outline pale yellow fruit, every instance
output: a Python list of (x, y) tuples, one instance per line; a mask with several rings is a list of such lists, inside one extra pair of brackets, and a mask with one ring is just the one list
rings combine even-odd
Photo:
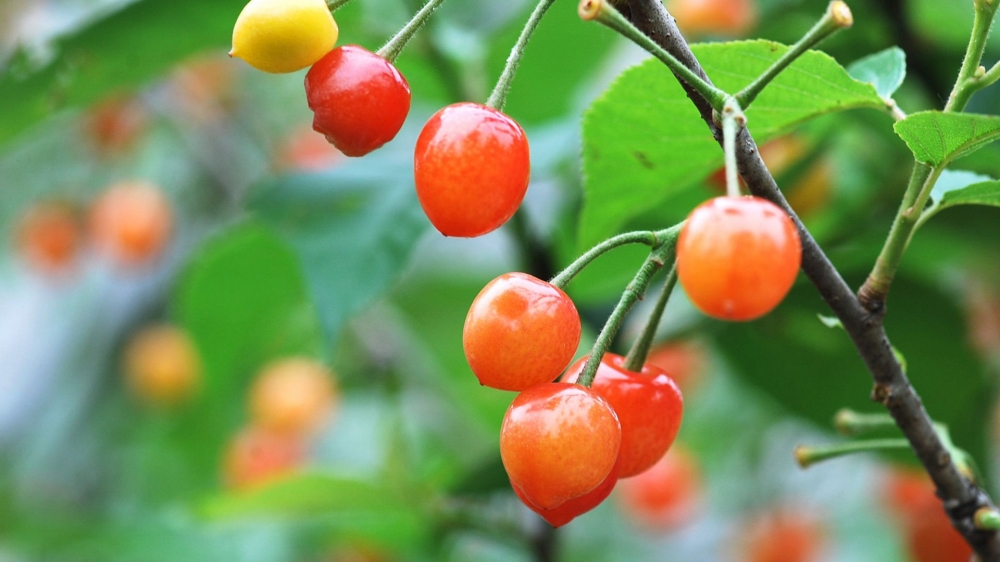
[(272, 73), (287, 73), (296, 71), (312, 65), (334, 48), (338, 35), (338, 28), (324, 0), (251, 0), (244, 8), (237, 19), (233, 33), (233, 46), (229, 56), (241, 58), (257, 69)]
[(188, 333), (176, 327), (164, 324), (146, 328), (134, 336), (127, 345), (124, 357), (124, 367), (132, 390), (141, 398), (149, 402), (163, 406), (175, 405), (187, 399), (197, 390), (201, 376), (201, 364), (200, 357), (194, 343)]

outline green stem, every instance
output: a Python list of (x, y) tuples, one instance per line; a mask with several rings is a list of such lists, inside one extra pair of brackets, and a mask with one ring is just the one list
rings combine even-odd
[(822, 18), (796, 43), (789, 49), (763, 73), (734, 96), (744, 110), (749, 107), (755, 99), (771, 81), (794, 61), (805, 52), (833, 34), (842, 29), (849, 27), (853, 24), (853, 17), (849, 7), (843, 2), (838, 0), (830, 3)]
[[(444, 0), (429, 0), (411, 19), (402, 29), (377, 51), (378, 55), (390, 62), (394, 62), (403, 49), (416, 32), (424, 25), (431, 15), (439, 6)], [(349, 0), (339, 0), (345, 2)]]
[(909, 449), (910, 445), (906, 438), (898, 438), (896, 439), (883, 439), (859, 441), (833, 445), (809, 447), (801, 445), (795, 448), (794, 455), (797, 462), (801, 468), (807, 468), (812, 465), (827, 460), (861, 452), (877, 451), (895, 449)]
[(660, 235), (667, 231), (656, 232), (652, 231), (637, 231), (618, 235), (604, 241), (586, 252), (553, 278), (550, 283), (558, 287), (563, 288), (588, 265), (603, 254), (615, 248), (628, 244), (639, 243), (654, 247), (662, 242)]
[(539, 0), (524, 27), (507, 60), (503, 71), (487, 101), (486, 105), (499, 111), (503, 110), (508, 93), (527, 44), (547, 10), (553, 4), (554, 0)]
[(865, 302), (883, 301), (887, 295), (897, 270), (923, 210), (923, 206), (932, 188), (942, 170), (916, 162), (908, 186), (885, 243), (869, 276), (859, 292), (859, 297)]
[(327, 0), (326, 3), (330, 11), (334, 12), (348, 3), (353, 0)]
[(947, 112), (959, 112), (963, 111), (974, 93), (983, 87), (980, 82), (984, 74), (977, 75), (995, 14), (1000, 3), (995, 0), (976, 0), (975, 5), (975, 16), (972, 32), (958, 77), (944, 109)]
[(663, 288), (642, 332), (631, 348), (626, 357), (623, 366), (627, 370), (634, 372), (641, 372), (654, 339), (664, 311), (677, 281), (676, 264), (674, 264), (668, 273)]
[(673, 261), (676, 247), (676, 237), (671, 237), (653, 249), (623, 293), (621, 297), (595, 341), (594, 345), (583, 369), (576, 383), (586, 387), (591, 386), (603, 356), (608, 350), (615, 336), (621, 327), (629, 311), (644, 294), (655, 273), (666, 264)]
[(1000, 80), (1000, 62), (998, 62), (980, 77), (978, 78), (979, 88), (980, 89), (984, 88)]
[(688, 68), (651, 39), (640, 31), (606, 0), (582, 0), (578, 8), (578, 12), (581, 18), (588, 21), (595, 20), (609, 27), (629, 39), (660, 60), (676, 75), (707, 100), (716, 111), (720, 111), (729, 95), (712, 85), (700, 76)]
[(736, 150), (736, 137), (740, 128), (746, 125), (746, 119), (737, 101), (733, 98), (729, 98), (724, 105), (722, 112), (723, 144), (724, 152), (727, 195), (731, 197), (740, 197), (740, 190), (738, 176)]
[(848, 409), (841, 409), (836, 414), (834, 418), (834, 425), (838, 432), (844, 435), (851, 436), (855, 436), (881, 429), (897, 427), (894, 419), (888, 414), (883, 413), (867, 414)]
[(989, 530), (1000, 531), (1000, 512), (994, 509), (985, 507), (979, 509), (974, 516), (974, 523), (977, 528), (984, 530)]

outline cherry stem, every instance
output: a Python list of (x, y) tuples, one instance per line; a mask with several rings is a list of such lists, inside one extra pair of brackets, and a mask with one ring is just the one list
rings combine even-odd
[(853, 16), (850, 9), (843, 1), (836, 0), (830, 3), (823, 17), (796, 43), (791, 47), (776, 61), (750, 84), (745, 87), (734, 96), (742, 108), (748, 108), (764, 88), (778, 75), (806, 51), (838, 31), (851, 26), (853, 22)]
[(807, 468), (819, 462), (861, 452), (867, 452), (910, 448), (909, 442), (904, 438), (878, 439), (852, 442), (823, 446), (797, 446), (794, 451), (795, 460), (801, 468)]
[[(416, 32), (426, 23), (431, 15), (439, 6), (445, 0), (430, 0), (412, 17), (410, 21), (385, 44), (375, 53), (391, 63), (396, 59)], [(344, 3), (350, 0), (338, 0)]]
[(717, 111), (721, 109), (729, 95), (711, 84), (691, 70), (638, 29), (606, 0), (582, 0), (578, 7), (578, 12), (581, 18), (588, 21), (595, 20), (614, 30), (635, 43), (661, 61), (676, 75), (707, 100), (712, 107)]
[(553, 4), (554, 0), (540, 0), (531, 14), (509, 55), (503, 71), (485, 105), (499, 111), (503, 111), (507, 96), (527, 44), (547, 10)]
[[(673, 235), (654, 247), (625, 290), (595, 341), (592, 350), (576, 383), (588, 388), (592, 385), (598, 368), (604, 355), (608, 350), (613, 339), (620, 329), (630, 309), (643, 297), (650, 282), (660, 268), (674, 260), (677, 240), (677, 236)], [(671, 229), (679, 233), (680, 224)]]
[(987, 530), (1000, 530), (1000, 513), (995, 509), (984, 507), (976, 511), (974, 518), (974, 524), (978, 529)]
[(326, 3), (331, 13), (334, 12), (345, 5), (353, 0), (327, 0)]
[(657, 246), (662, 240), (660, 235), (668, 231), (655, 232), (651, 231), (636, 231), (618, 235), (608, 239), (587, 251), (553, 278), (550, 283), (562, 289), (577, 275), (594, 260), (612, 249), (628, 244), (639, 243), (651, 246)]
[(740, 129), (746, 125), (746, 119), (738, 102), (733, 98), (729, 98), (724, 104), (721, 114), (723, 133), (723, 141), (727, 195), (731, 197), (740, 197), (737, 163), (736, 150), (736, 137)]
[(677, 281), (676, 268), (676, 262), (668, 273), (662, 290), (642, 332), (631, 348), (626, 357), (623, 366), (627, 370), (640, 373), (644, 365), (661, 320), (664, 311)]
[(891, 415), (884, 413), (874, 413), (870, 414), (862, 413), (849, 409), (840, 409), (835, 415), (834, 420), (834, 425), (837, 431), (842, 434), (848, 436), (855, 436), (881, 429), (897, 427), (895, 422)]

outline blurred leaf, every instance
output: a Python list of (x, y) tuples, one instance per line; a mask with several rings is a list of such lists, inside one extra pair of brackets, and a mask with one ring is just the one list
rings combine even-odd
[(228, 494), (209, 499), (203, 505), (201, 511), (204, 516), (215, 519), (252, 516), (261, 514), (294, 516), (331, 515), (347, 513), (356, 514), (383, 515), (395, 512), (412, 512), (413, 508), (394, 491), (364, 479), (328, 474), (303, 474), (280, 479), (247, 491)]
[(202, 355), (205, 370), (206, 394), (213, 403), (226, 403), (244, 387), (246, 378), (268, 360), (283, 355), (299, 354), (316, 355), (320, 350), (318, 323), (306, 297), (304, 284), (294, 255), (275, 234), (258, 224), (246, 223), (209, 241), (192, 261), (176, 293), (173, 304), (177, 320), (190, 331)]
[(930, 194), (932, 202), (925, 210), (921, 218), (921, 222), (925, 221), (937, 213), (947, 208), (959, 205), (980, 205), (1000, 207), (1000, 181), (993, 180), (987, 176), (965, 171), (944, 170)]
[(903, 82), (906, 75), (906, 56), (903, 50), (894, 46), (856, 61), (847, 67), (848, 73), (856, 80), (872, 84), (875, 88), (879, 96), (886, 100), (890, 99)]
[(278, 231), (295, 251), (321, 318), (328, 342), (336, 338), (345, 321), (387, 290), (407, 263), (410, 252), (428, 224), (419, 204), (412, 182), (412, 155), (407, 149), (404, 156), (398, 151), (343, 165), (326, 173), (288, 176), (263, 185), (252, 198), (249, 205), (261, 219)]
[[(775, 312), (753, 323), (721, 325), (718, 335), (720, 349), (746, 379), (767, 392), (790, 411), (825, 427), (839, 408), (846, 407), (863, 411), (870, 408), (871, 378), (848, 337), (841, 330), (830, 330), (815, 320), (816, 313), (826, 308), (810, 285), (800, 283)], [(984, 369), (962, 336), (966, 331), (964, 316), (952, 300), (933, 287), (906, 277), (899, 277), (894, 284), (891, 297), (891, 313), (886, 318), (886, 329), (895, 347), (905, 352), (909, 368), (907, 374), (934, 420), (949, 424), (957, 444), (982, 459), (985, 444), (984, 423), (992, 396)]]
[(918, 161), (931, 166), (943, 166), (958, 158), (973, 152), (1000, 138), (1000, 117), (960, 113), (945, 113), (937, 111), (926, 111), (911, 115), (894, 125), (895, 131), (906, 143)]
[[(586, 197), (580, 225), (580, 245), (588, 246), (613, 233), (630, 219), (682, 194), (696, 186), (722, 162), (722, 152), (672, 74), (657, 60), (649, 60), (624, 72), (590, 108), (584, 116), (584, 164)], [(838, 63), (823, 52), (810, 51), (803, 55), (768, 86), (746, 113), (756, 140), (761, 143), (792, 126), (824, 113), (859, 107), (881, 108), (885, 106), (872, 86), (854, 81)], [(734, 91), (751, 82), (788, 48), (776, 43), (759, 40), (717, 44), (694, 45), (692, 49), (715, 84), (726, 91)]]

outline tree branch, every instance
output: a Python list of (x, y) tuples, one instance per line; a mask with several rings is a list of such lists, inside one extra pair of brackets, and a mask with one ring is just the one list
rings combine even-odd
[[(737, 159), (740, 172), (753, 195), (766, 199), (782, 207), (792, 218), (801, 236), (803, 250), (802, 269), (829, 306), (839, 318), (874, 380), (873, 399), (885, 405), (936, 485), (938, 494), (953, 524), (985, 562), (1000, 562), (1000, 539), (995, 531), (977, 530), (973, 517), (979, 508), (994, 507), (989, 497), (960, 473), (934, 429), (931, 419), (895, 357), (879, 316), (874, 316), (864, 309), (853, 292), (788, 204), (761, 158), (749, 129), (743, 127), (737, 140)], [(631, 22), (694, 72), (708, 79), (671, 17), (659, 0), (629, 0)], [(714, 123), (711, 106), (681, 81), (683, 87), (718, 142), (722, 142), (721, 129)]]

